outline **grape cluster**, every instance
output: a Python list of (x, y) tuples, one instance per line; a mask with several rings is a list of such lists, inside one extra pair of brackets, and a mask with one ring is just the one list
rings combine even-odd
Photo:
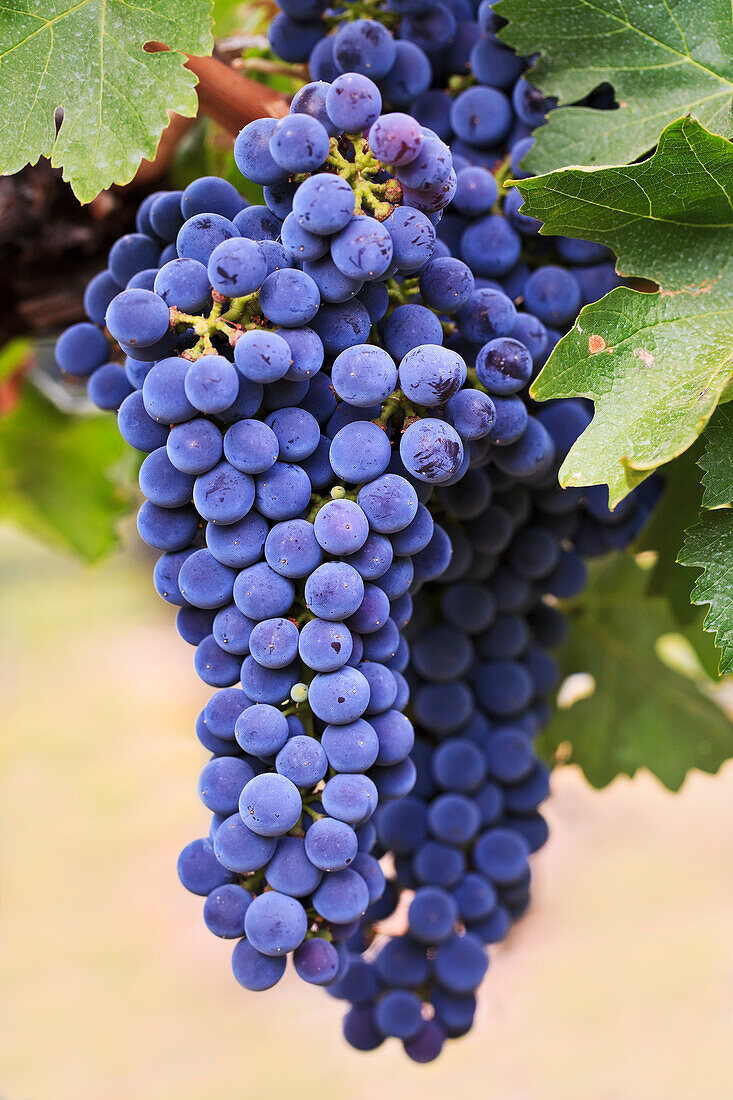
[[(89, 395), (102, 408), (117, 409), (121, 435), (142, 453), (139, 535), (161, 553), (153, 575), (159, 595), (179, 608), (178, 631), (195, 649), (195, 672), (216, 690), (196, 724), (199, 738), (213, 756), (200, 775), (200, 796), (213, 815), (210, 836), (190, 843), (179, 858), (179, 876), (190, 891), (205, 896), (204, 919), (215, 935), (236, 939), (234, 974), (247, 988), (266, 989), (282, 976), (288, 952), (304, 980), (322, 984), (334, 978), (342, 961), (332, 941), (382, 895), (384, 876), (369, 852), (376, 836), (369, 822), (378, 804), (404, 796), (414, 783), (413, 726), (406, 716), (408, 647), (400, 632), (410, 619), (412, 583), (435, 576), (450, 543), (425, 506), (435, 484), (457, 484), (469, 465), (468, 441), (486, 437), (496, 419), (492, 400), (469, 385), (464, 359), (442, 345), (444, 327), (431, 308), (394, 302), (404, 296), (392, 278), (426, 270), (436, 242), (431, 217), (406, 203), (401, 179), (433, 139), (405, 115), (379, 116), (379, 94), (370, 79), (345, 74), (343, 86), (305, 86), (285, 121), (260, 120), (245, 127), (235, 146), (235, 161), (248, 178), (265, 185), (266, 207), (247, 206), (230, 183), (212, 177), (196, 181), (184, 191), (156, 193), (141, 205), (136, 232), (112, 247), (107, 270), (93, 280), (84, 299), (90, 320), (66, 331), (56, 345), (61, 369), (88, 380)], [(443, 145), (438, 158), (425, 157), (411, 183), (429, 188), (450, 172), (450, 153)], [(459, 261), (450, 272), (462, 288), (442, 304), (446, 313), (460, 308), (473, 284), (469, 269)], [(365, 343), (374, 320), (382, 318), (383, 347)], [(101, 322), (126, 358), (115, 363)], [(396, 178), (386, 173), (380, 155), (396, 164)]]
[[(295, 95), (287, 118), (254, 120), (238, 135), (233, 154), (242, 175), (263, 188), (264, 205), (248, 205), (229, 182), (212, 176), (148, 196), (139, 208), (136, 233), (120, 238), (84, 296), (88, 321), (69, 328), (57, 342), (60, 369), (85, 380), (92, 402), (116, 413), (122, 437), (141, 453), (139, 535), (161, 553), (153, 576), (159, 595), (178, 608), (178, 631), (194, 648), (194, 670), (215, 691), (197, 721), (197, 736), (212, 756), (200, 775), (199, 795), (212, 814), (211, 833), (187, 846), (178, 863), (183, 886), (204, 898), (205, 924), (218, 937), (234, 940), (233, 973), (248, 990), (270, 989), (283, 975), (289, 953), (300, 977), (352, 1002), (344, 1033), (351, 1044), (366, 1051), (393, 1035), (417, 1062), (437, 1057), (444, 1040), (469, 1030), (488, 945), (501, 939), (529, 903), (529, 857), (547, 838), (538, 806), (548, 793), (548, 773), (532, 748), (558, 677), (549, 651), (562, 639), (563, 621), (555, 602), (577, 594), (586, 579), (583, 558), (629, 543), (653, 503), (653, 487), (644, 484), (611, 514), (604, 489), (559, 489), (558, 465), (591, 417), (585, 401), (561, 401), (537, 409), (527, 388), (576, 312), (615, 276), (605, 250), (579, 242), (539, 238), (537, 223), (520, 212), (517, 191), (500, 200), (498, 180), (518, 166), (549, 106), (522, 77), (525, 64), (497, 41), (491, 5), (467, 0), (346, 4), (337, 14), (318, 0), (285, 0), (271, 30), (272, 45), (285, 60), (310, 60), (312, 80)], [(380, 926), (403, 897), (409, 903), (405, 935), (386, 937)]]
[[(559, 681), (559, 670), (550, 652), (563, 641), (567, 625), (555, 602), (579, 594), (585, 582), (585, 569), (576, 540), (589, 531), (638, 531), (650, 504), (649, 489), (636, 497), (622, 521), (600, 508), (594, 493), (579, 503), (573, 492), (552, 488), (560, 461), (589, 418), (581, 402), (563, 402), (539, 412), (538, 420), (554, 443), (552, 469), (541, 477), (515, 478), (484, 462), (474, 465), (459, 486), (439, 490), (432, 507), (450, 538), (453, 554), (442, 573), (415, 593), (413, 616), (405, 632), (412, 652), (407, 673), (416, 737), (412, 755), (418, 777), (409, 796), (376, 810), (377, 854), (392, 853), (395, 870), (382, 897), (368, 909), (358, 931), (343, 945), (351, 957), (328, 992), (351, 1003), (344, 1022), (344, 1037), (358, 1050), (374, 1050), (389, 1036), (401, 1040), (409, 1057), (423, 1063), (437, 1057), (446, 1038), (456, 1038), (470, 1030), (476, 1007), (475, 993), (489, 965), (487, 947), (504, 939), (531, 900), (529, 856), (543, 845), (549, 833), (538, 808), (549, 793), (549, 773), (532, 744), (550, 717), (549, 700)], [(405, 933), (387, 938), (380, 927), (402, 900), (408, 900)]]
[[(372, 5), (374, 20), (358, 18), (364, 6), (345, 4), (337, 19), (320, 4), (287, 3), (272, 28), (271, 43), (278, 53), (287, 38), (290, 59), (309, 61), (314, 78), (333, 82), (345, 63), (377, 80), (388, 107), (402, 108), (451, 149), (456, 178), (437, 231), (436, 251), (415, 280), (401, 279), (401, 301), (390, 323), (431, 342), (429, 310), (443, 318), (444, 345), (463, 357), (472, 389), (463, 389), (446, 412), (452, 424), (467, 432), (468, 465), (461, 481), (439, 488), (428, 506), (448, 534), (449, 548), (435, 577), (412, 585), (415, 611), (404, 633), (413, 646), (407, 674), (417, 738), (412, 754), (418, 777), (411, 795), (377, 811), (378, 854), (391, 853), (396, 873), (346, 945), (352, 960), (329, 991), (353, 1004), (344, 1024), (345, 1037), (356, 1049), (374, 1049), (389, 1035), (401, 1039), (409, 1056), (420, 1062), (436, 1058), (445, 1038), (465, 1034), (473, 1019), (476, 989), (488, 966), (484, 946), (502, 939), (529, 903), (529, 856), (548, 835), (537, 807), (548, 794), (548, 770), (534, 757), (533, 740), (549, 717), (548, 697), (557, 683), (557, 668), (547, 651), (562, 641), (565, 623), (554, 602), (578, 594), (586, 578), (582, 559), (628, 545), (647, 517), (659, 487), (650, 480), (611, 513), (605, 488), (560, 490), (556, 478), (561, 460), (590, 419), (589, 405), (580, 401), (555, 402), (537, 412), (526, 389), (584, 303), (595, 301), (619, 282), (609, 252), (589, 242), (539, 236), (540, 223), (520, 212), (521, 197), (515, 187), (498, 195), (504, 177), (522, 178), (521, 162), (532, 144), (531, 132), (553, 107), (524, 78), (525, 64), (495, 37), (500, 24), (487, 1)], [(379, 927), (405, 892), (411, 898), (405, 935), (386, 938)], [(491, 431), (473, 439), (462, 415), (477, 416), (484, 393), (493, 407)], [(593, 97), (595, 106), (612, 106), (603, 92)], [(304, 20), (309, 26), (310, 42), (296, 33)]]

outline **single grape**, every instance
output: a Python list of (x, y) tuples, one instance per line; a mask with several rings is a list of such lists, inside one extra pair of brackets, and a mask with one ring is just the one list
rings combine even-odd
[(179, 857), (177, 868), (180, 880), (186, 889), (193, 893), (205, 896), (231, 880), (231, 875), (217, 860), (212, 843), (207, 839), (200, 839), (192, 842), (184, 848)]
[(249, 781), (242, 792), (239, 808), (242, 819), (249, 830), (261, 837), (279, 837), (288, 832), (296, 823), (301, 816), (302, 808), (301, 796), (296, 786), (286, 777), (273, 773), (262, 773)]
[(235, 367), (223, 356), (214, 354), (202, 356), (190, 365), (185, 375), (184, 390), (187, 398), (193, 407), (202, 413), (213, 414), (222, 412), (231, 406), (237, 397), (239, 390), (239, 379)]
[(255, 485), (250, 476), (236, 469), (227, 462), (223, 460), (210, 470), (197, 476), (193, 490), (193, 501), (202, 518), (212, 523), (233, 524), (244, 518), (251, 509), (255, 496)]
[(298, 977), (311, 984), (328, 986), (337, 976), (340, 963), (338, 952), (332, 944), (321, 938), (315, 938), (306, 941), (297, 948), (293, 956), (293, 961)]
[(308, 830), (305, 837), (305, 850), (310, 861), (320, 870), (333, 872), (343, 870), (355, 859), (358, 849), (358, 842), (354, 830), (344, 821), (328, 817), (317, 819)]
[(326, 97), (326, 107), (330, 120), (339, 131), (344, 131), (349, 134), (357, 134), (369, 128), (381, 114), (382, 99), (379, 90), (372, 80), (358, 73), (346, 73), (339, 76), (332, 82)]
[(224, 241), (215, 248), (209, 258), (207, 268), (208, 278), (215, 291), (229, 298), (245, 296), (258, 289), (268, 275), (268, 267), (266, 258), (258, 243), (244, 237)]
[(179, 256), (194, 259), (206, 266), (216, 247), (223, 242), (241, 235), (236, 226), (230, 219), (214, 213), (202, 213), (193, 216), (184, 223), (176, 237), (176, 246)]
[(399, 380), (402, 391), (409, 400), (425, 407), (432, 407), (443, 404), (458, 391), (466, 380), (466, 364), (459, 354), (446, 348), (428, 344), (414, 348), (404, 356), (399, 367)]
[(395, 208), (383, 224), (391, 238), (393, 249), (393, 265), (396, 264), (400, 272), (411, 273), (419, 270), (430, 260), (434, 253), (436, 245), (435, 230), (427, 215), (418, 209), (403, 205)]
[(408, 473), (420, 480), (431, 483), (438, 483), (446, 481), (457, 471), (463, 458), (463, 445), (457, 432), (446, 422), (430, 418), (425, 418), (410, 425), (402, 436), (400, 444), (400, 455)]
[(223, 450), (228, 462), (237, 469), (251, 475), (264, 473), (273, 466), (279, 455), (279, 445), (277, 437), (270, 427), (258, 420), (247, 419), (236, 422), (228, 429), (223, 439)]
[(328, 767), (327, 756), (319, 741), (312, 737), (303, 735), (291, 736), (277, 755), (275, 762), (277, 772), (290, 780), (299, 788), (310, 789), (316, 786), (325, 775)]
[(245, 988), (252, 991), (262, 991), (273, 987), (281, 979), (286, 967), (286, 957), (269, 957), (258, 952), (247, 939), (241, 939), (235, 947), (232, 959), (232, 966), (235, 979)]
[(343, 274), (352, 279), (367, 281), (377, 279), (385, 273), (392, 262), (393, 252), (392, 238), (388, 230), (382, 223), (367, 215), (363, 214), (353, 219), (331, 239), (331, 256), (334, 263)]
[(333, 44), (333, 57), (336, 65), (342, 73), (359, 73), (378, 81), (387, 74), (395, 61), (396, 51), (395, 42), (388, 30), (373, 19), (357, 19), (340, 26)]
[(344, 924), (357, 919), (365, 912), (369, 902), (368, 890), (364, 881), (358, 873), (350, 868), (339, 871), (335, 871), (326, 876), (312, 896), (313, 907), (322, 918), (337, 924)]
[(274, 161), (289, 174), (315, 171), (325, 162), (329, 152), (329, 134), (321, 123), (310, 115), (295, 113), (279, 120), (273, 129), (269, 139), (269, 151)]
[(255, 898), (245, 914), (245, 931), (248, 942), (260, 953), (270, 956), (278, 956), (294, 950), (304, 941), (308, 925), (306, 913), (299, 901), (285, 894), (272, 890)]
[(391, 452), (390, 442), (386, 433), (379, 425), (368, 422), (355, 422), (344, 426), (335, 435), (330, 447), (330, 461), (336, 475), (346, 481), (354, 484), (369, 481), (380, 476), (386, 469), (389, 463)]
[[(124, 344), (143, 348), (151, 346), (164, 337), (168, 331), (170, 320), (168, 307), (165, 301), (153, 291), (139, 288), (124, 291), (113, 298), (107, 310), (105, 322), (113, 338)], [(95, 340), (88, 339), (85, 344), (87, 360), (82, 356), (75, 355), (74, 360), (83, 368), (92, 354), (92, 348), (99, 347), (99, 352), (93, 351), (96, 359), (102, 352), (102, 341), (105, 345), (102, 363), (107, 357), (107, 347), (102, 334), (92, 326), (84, 326), (84, 335), (91, 328)], [(76, 338), (84, 323), (67, 330), (57, 344), (56, 353), (59, 365), (70, 373), (75, 372), (64, 365), (63, 355), (66, 344), (71, 345), (72, 335)], [(75, 373), (89, 373), (82, 368)]]
[(241, 173), (248, 179), (255, 183), (269, 185), (281, 183), (287, 179), (288, 173), (273, 159), (269, 146), (270, 138), (277, 124), (277, 118), (262, 118), (254, 121), (245, 126), (239, 134), (234, 144), (234, 159)]

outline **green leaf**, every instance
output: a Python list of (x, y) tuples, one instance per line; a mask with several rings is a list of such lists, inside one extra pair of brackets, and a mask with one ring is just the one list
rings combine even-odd
[(540, 0), (503, 0), (494, 6), (495, 13), (510, 21), (499, 36), (522, 55), (541, 54), (529, 78), (546, 94), (566, 104), (581, 100), (602, 83), (612, 84), (619, 109), (608, 112), (584, 107), (563, 107), (550, 113), (548, 123), (535, 132), (535, 144), (523, 163), (528, 172), (543, 173), (568, 164), (617, 164), (637, 159), (655, 145), (659, 131), (682, 114), (690, 114), (716, 133), (731, 136), (733, 89), (733, 27), (729, 0), (665, 0), (653, 4), (643, 0)]
[[(0, 172), (10, 174), (46, 155), (60, 167), (80, 202), (87, 202), (111, 183), (128, 183), (143, 158), (152, 158), (170, 110), (189, 117), (197, 112), (196, 77), (183, 66), (182, 52), (200, 55), (212, 52), (210, 0), (62, 0), (58, 5), (31, 0), (6, 0), (0, 22), (0, 59), (3, 90), (0, 99), (0, 127), (4, 135), (0, 150)], [(147, 53), (143, 48), (149, 41), (165, 42), (170, 52)], [(60, 106), (65, 113), (57, 136), (54, 114)]]
[(664, 468), (662, 492), (641, 535), (634, 544), (634, 551), (641, 554), (653, 552), (657, 560), (650, 569), (647, 593), (651, 596), (661, 596), (666, 600), (679, 632), (686, 638), (707, 675), (714, 680), (718, 676), (719, 655), (712, 638), (703, 628), (704, 614), (689, 601), (694, 580), (690, 572), (677, 562), (677, 555), (687, 529), (698, 521), (701, 492), (699, 469), (697, 461), (703, 451), (702, 439), (698, 439), (687, 451)]
[(640, 768), (650, 769), (669, 789), (678, 790), (691, 768), (714, 773), (733, 753), (733, 724), (695, 681), (675, 671), (657, 657), (656, 645), (659, 638), (677, 631), (664, 599), (646, 595), (647, 574), (627, 555), (594, 569), (592, 583), (582, 598), (569, 610), (571, 630), (559, 657), (565, 674), (587, 672), (596, 680), (593, 694), (556, 713), (539, 746), (547, 757), (559, 756), (579, 765), (592, 785), (602, 788), (620, 774), (632, 775)]
[(268, 27), (273, 15), (272, 8), (268, 3), (257, 3), (252, 0), (213, 0), (212, 14), (214, 22), (214, 32), (217, 39), (229, 35), (261, 35), (266, 43)]
[(538, 400), (581, 394), (595, 401), (595, 419), (571, 450), (559, 474), (563, 485), (608, 483), (614, 504), (655, 468), (681, 454), (702, 431), (733, 375), (730, 332), (733, 321), (733, 145), (688, 118), (672, 123), (662, 134), (656, 154), (643, 163), (611, 168), (569, 170), (519, 182), (529, 212), (544, 221), (544, 232), (598, 240), (617, 251), (621, 273), (651, 278), (663, 287), (659, 294), (641, 294), (622, 287), (582, 311), (572, 332), (561, 340), (531, 390)]
[(729, 404), (719, 406), (705, 431), (706, 452), (697, 463), (705, 472), (702, 479), (705, 490), (702, 502), (704, 508), (715, 508), (733, 502), (733, 407)]
[(621, 275), (649, 278), (666, 290), (704, 288), (717, 296), (718, 286), (732, 296), (729, 285), (733, 276), (733, 143), (712, 134), (692, 119), (679, 119), (664, 129), (653, 157), (641, 163), (596, 169), (570, 169), (516, 182), (526, 202), (522, 210), (545, 222), (542, 232), (598, 241), (610, 247), (618, 257), (617, 269)]
[(124, 454), (124, 445), (117, 431), (114, 418), (106, 416), (84, 416), (62, 412), (27, 381), (14, 411), (0, 418), (0, 513), (34, 534), (90, 561), (99, 559), (117, 543), (115, 529), (118, 519), (127, 510), (124, 497), (110, 476), (110, 468)]
[(31, 345), (27, 339), (17, 337), (7, 342), (0, 350), (0, 382), (4, 381), (20, 370), (31, 354)]
[[(677, 555), (687, 528), (698, 521), (701, 494), (700, 475), (697, 460), (703, 452), (702, 442), (698, 440), (683, 454), (664, 468), (664, 487), (644, 529), (634, 546), (634, 551), (642, 553), (651, 551), (658, 557), (651, 571), (647, 590), (650, 595), (661, 595), (667, 599), (677, 622), (685, 628), (701, 617), (699, 610), (690, 604), (690, 594), (693, 580), (689, 572), (677, 563)], [(712, 671), (713, 676), (717, 665), (717, 658)]]
[(714, 294), (704, 290), (644, 293), (622, 287), (582, 310), (573, 329), (559, 342), (531, 389), (532, 396), (541, 401), (553, 398), (583, 396), (595, 401), (595, 418), (569, 451), (559, 475), (562, 485), (608, 484), (612, 507), (659, 466), (685, 451), (703, 430), (733, 372), (733, 349), (729, 340), (733, 324), (733, 286)]
[(721, 652), (720, 673), (733, 671), (733, 510), (725, 508), (703, 513), (700, 523), (688, 531), (678, 559), (681, 565), (703, 569), (692, 590), (692, 601), (696, 604), (709, 604), (710, 608), (705, 619), (705, 629), (715, 635), (717, 644)]

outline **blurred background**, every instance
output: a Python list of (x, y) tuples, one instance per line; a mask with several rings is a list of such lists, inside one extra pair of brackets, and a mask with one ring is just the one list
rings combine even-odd
[(395, 1099), (482, 1095), (505, 1100), (729, 1100), (733, 1078), (733, 937), (732, 763), (715, 776), (692, 773), (676, 795), (645, 773), (594, 792), (575, 767), (557, 768), (546, 810), (553, 835), (536, 858), (532, 907), (505, 943), (493, 951), (474, 1030), (429, 1066), (415, 1066), (391, 1042), (371, 1054), (356, 1054), (340, 1038), (341, 1004), (290, 976), (268, 994), (248, 994), (231, 977), (228, 944), (209, 935), (201, 918), (202, 900), (185, 893), (176, 877), (179, 848), (208, 827), (195, 787), (204, 753), (193, 735), (193, 720), (208, 691), (192, 674), (190, 649), (175, 635), (174, 610), (155, 596), (151, 562), (128, 523), (122, 549), (99, 566), (84, 566), (5, 527), (0, 538), (0, 658), (4, 727), (0, 752), (2, 923), (0, 942), (0, 1094), (4, 1100), (209, 1100), (265, 1095), (271, 1100), (315, 1093), (324, 1100)]

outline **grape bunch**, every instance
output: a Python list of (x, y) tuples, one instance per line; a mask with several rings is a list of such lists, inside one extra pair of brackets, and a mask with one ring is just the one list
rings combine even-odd
[[(159, 595), (179, 608), (178, 632), (195, 647), (194, 670), (215, 692), (198, 721), (197, 735), (213, 756), (200, 777), (200, 796), (213, 815), (211, 833), (183, 850), (179, 876), (190, 891), (205, 896), (204, 919), (214, 934), (235, 939), (234, 974), (248, 989), (267, 989), (281, 977), (289, 953), (300, 976), (319, 985), (334, 979), (343, 961), (334, 944), (382, 893), (384, 876), (370, 852), (376, 836), (369, 822), (378, 804), (406, 795), (414, 781), (412, 722), (406, 717), (408, 646), (401, 633), (411, 616), (410, 585), (434, 576), (450, 542), (425, 506), (434, 484), (457, 485), (469, 466), (468, 442), (486, 437), (496, 419), (492, 400), (471, 386), (462, 356), (442, 346), (443, 324), (434, 309), (398, 302), (406, 293), (393, 280), (426, 269), (436, 241), (430, 216), (407, 204), (400, 177), (430, 141), (408, 116), (380, 116), (377, 88), (365, 77), (346, 77), (344, 102), (307, 85), (282, 124), (263, 119), (244, 128), (233, 150), (242, 173), (265, 186), (266, 207), (247, 206), (230, 183), (209, 176), (180, 192), (155, 193), (140, 206), (137, 229), (112, 247), (107, 270), (93, 280), (84, 299), (90, 320), (66, 331), (56, 345), (61, 369), (87, 379), (89, 396), (102, 408), (115, 409), (125, 441), (146, 454), (140, 469), (139, 535), (161, 553), (153, 575)], [(473, 280), (465, 264), (452, 262), (449, 279), (433, 279), (445, 317), (465, 302)], [(437, 162), (428, 157), (420, 171), (430, 186), (451, 168), (446, 147)], [(365, 343), (377, 318), (384, 318), (382, 345)], [(109, 334), (125, 357), (124, 366), (110, 357)], [(376, 153), (397, 164), (395, 178), (386, 172)]]
[[(85, 380), (91, 402), (115, 413), (122, 437), (141, 453), (139, 533), (158, 552), (154, 587), (177, 611), (178, 632), (194, 649), (194, 671), (214, 692), (195, 726), (209, 757), (198, 790), (212, 818), (209, 834), (188, 844), (179, 860), (179, 878), (204, 901), (204, 922), (216, 936), (234, 941), (234, 977), (249, 990), (266, 990), (281, 980), (290, 954), (299, 977), (351, 1002), (344, 1035), (364, 1051), (394, 1036), (415, 1061), (429, 1061), (471, 1026), (477, 988), (487, 968), (486, 945), (501, 940), (529, 904), (529, 857), (547, 838), (538, 807), (548, 792), (548, 771), (533, 751), (558, 675), (549, 651), (562, 639), (563, 620), (555, 601), (576, 595), (586, 579), (583, 559), (630, 542), (653, 504), (654, 486), (646, 482), (611, 514), (603, 488), (561, 490), (556, 479), (560, 462), (591, 417), (587, 402), (563, 401), (535, 407), (527, 388), (580, 307), (610, 281), (613, 265), (595, 245), (539, 237), (537, 223), (520, 212), (517, 191), (501, 199), (499, 183), (520, 162), (548, 108), (522, 75), (526, 64), (499, 43), (489, 3), (348, 3), (337, 13), (317, 0), (287, 0), (272, 25), (271, 44), (285, 60), (310, 60), (312, 80), (294, 96), (287, 118), (254, 120), (237, 137), (233, 158), (244, 177), (263, 188), (263, 205), (250, 205), (223, 178), (203, 177), (181, 191), (156, 191), (141, 203), (135, 232), (119, 239), (84, 296), (88, 320), (62, 333), (55, 354), (63, 372)], [(404, 899), (407, 931), (391, 937), (380, 927)]]
[[(351, 958), (328, 992), (351, 1003), (344, 1021), (344, 1038), (358, 1050), (375, 1050), (390, 1036), (402, 1041), (407, 1056), (421, 1063), (437, 1058), (445, 1040), (459, 1037), (470, 1029), (476, 1008), (476, 991), (489, 966), (487, 947), (501, 941), (530, 905), (530, 858), (545, 842), (549, 831), (538, 809), (549, 793), (549, 772), (532, 745), (550, 717), (549, 700), (559, 681), (559, 670), (550, 652), (563, 641), (567, 627), (556, 601), (578, 595), (586, 580), (577, 541), (593, 530), (625, 531), (628, 539), (642, 525), (651, 501), (649, 490), (635, 497), (622, 520), (601, 509), (593, 493), (580, 509), (574, 492), (552, 487), (560, 461), (589, 418), (582, 403), (560, 401), (537, 415), (556, 448), (552, 471), (540, 478), (520, 479), (505, 474), (495, 466), (477, 463), (458, 486), (439, 490), (432, 507), (449, 536), (454, 553), (439, 576), (416, 591), (412, 619), (406, 630), (411, 656), (407, 673), (416, 738), (411, 755), (418, 775), (410, 795), (378, 809), (375, 818), (378, 842), (375, 854), (392, 853), (395, 868), (382, 897), (366, 913), (358, 932), (344, 944)], [(407, 902), (405, 933), (386, 937), (380, 925), (393, 914), (402, 899)]]
[[(485, 393), (493, 406), (492, 431), (468, 444), (468, 465), (461, 482), (439, 488), (428, 505), (448, 535), (450, 549), (433, 578), (413, 585), (414, 614), (405, 631), (413, 647), (407, 674), (417, 738), (412, 754), (418, 777), (412, 795), (377, 811), (378, 853), (392, 853), (396, 873), (346, 946), (353, 956), (345, 974), (328, 991), (353, 1003), (344, 1025), (346, 1039), (360, 1050), (374, 1049), (389, 1035), (401, 1039), (409, 1056), (420, 1062), (437, 1057), (445, 1038), (466, 1033), (473, 1017), (476, 989), (488, 965), (482, 946), (502, 938), (529, 903), (528, 855), (544, 843), (547, 829), (536, 808), (548, 793), (547, 769), (535, 757), (531, 743), (549, 717), (548, 699), (558, 672), (547, 651), (561, 641), (565, 627), (554, 601), (578, 594), (586, 578), (582, 559), (627, 546), (640, 530), (659, 490), (651, 479), (611, 513), (605, 487), (560, 490), (556, 472), (569, 447), (591, 420), (585, 401), (554, 402), (537, 412), (526, 390), (583, 304), (596, 300), (618, 283), (609, 251), (589, 242), (539, 236), (540, 223), (522, 213), (517, 187), (499, 194), (504, 177), (522, 178), (521, 162), (532, 144), (531, 132), (552, 108), (524, 76), (526, 65), (495, 37), (500, 24), (486, 1), (372, 6), (373, 19), (362, 19), (363, 5), (344, 4), (337, 19), (324, 5), (288, 3), (272, 27), (271, 42), (277, 53), (286, 39), (292, 60), (309, 59), (313, 78), (332, 82), (345, 63), (377, 80), (388, 108), (399, 106), (451, 147), (456, 180), (437, 228), (437, 248), (417, 279), (400, 280), (400, 304), (392, 315), (430, 344), (431, 311), (443, 318), (443, 344), (465, 359), (473, 391), (463, 390), (458, 400), (475, 408)], [(406, 891), (412, 897), (405, 935), (386, 938), (379, 927)], [(594, 106), (613, 106), (604, 91), (591, 96)], [(308, 23), (310, 43), (295, 30)]]

